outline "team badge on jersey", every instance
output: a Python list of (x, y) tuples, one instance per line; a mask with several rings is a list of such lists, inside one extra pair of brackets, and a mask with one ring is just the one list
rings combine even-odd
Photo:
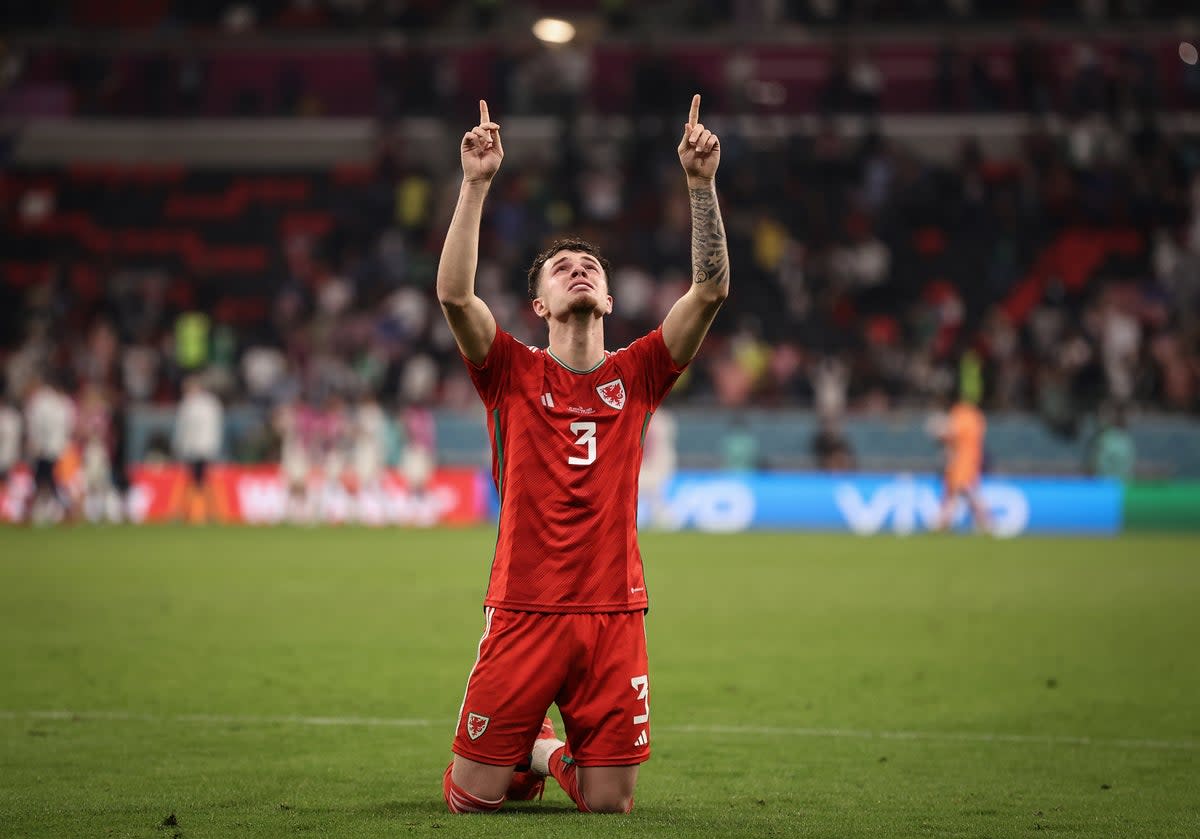
[(490, 722), (489, 717), (470, 712), (468, 716), (466, 728), (468, 736), (472, 741), (476, 740), (484, 734)]
[(596, 389), (602, 401), (609, 406), (618, 410), (622, 409), (626, 398), (626, 394), (622, 380), (618, 379), (599, 385)]

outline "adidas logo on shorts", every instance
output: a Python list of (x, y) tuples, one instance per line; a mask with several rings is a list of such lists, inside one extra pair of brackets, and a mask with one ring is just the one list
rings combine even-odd
[(648, 744), (648, 736), (647, 731), (643, 729), (636, 740), (634, 746), (639, 747), (644, 746)]

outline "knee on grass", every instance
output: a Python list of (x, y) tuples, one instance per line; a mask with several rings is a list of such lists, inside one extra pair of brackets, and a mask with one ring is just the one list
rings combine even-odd
[(634, 801), (632, 796), (625, 796), (618, 794), (606, 794), (593, 797), (587, 795), (585, 807), (579, 807), (587, 812), (602, 814), (627, 814), (632, 812)]
[(504, 801), (503, 795), (498, 799), (492, 800), (481, 798), (467, 791), (454, 782), (452, 778), (453, 763), (446, 769), (443, 779), (443, 791), (445, 800), (450, 812), (457, 814), (477, 814), (490, 813), (499, 810)]

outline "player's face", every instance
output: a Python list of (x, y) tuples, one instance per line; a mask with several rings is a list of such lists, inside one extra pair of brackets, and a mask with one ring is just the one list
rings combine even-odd
[(598, 317), (608, 314), (612, 311), (612, 298), (608, 294), (606, 277), (598, 259), (584, 252), (564, 250), (557, 253), (545, 262), (542, 268), (539, 283), (539, 297), (533, 301), (534, 311), (542, 318), (572, 315), (591, 314)]

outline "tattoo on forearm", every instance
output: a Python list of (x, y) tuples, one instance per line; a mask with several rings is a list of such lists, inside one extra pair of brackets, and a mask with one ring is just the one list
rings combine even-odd
[(730, 274), (729, 261), (725, 232), (714, 189), (709, 188), (689, 189), (692, 220), (692, 259), (694, 284), (700, 284), (712, 281), (717, 287), (728, 283)]

